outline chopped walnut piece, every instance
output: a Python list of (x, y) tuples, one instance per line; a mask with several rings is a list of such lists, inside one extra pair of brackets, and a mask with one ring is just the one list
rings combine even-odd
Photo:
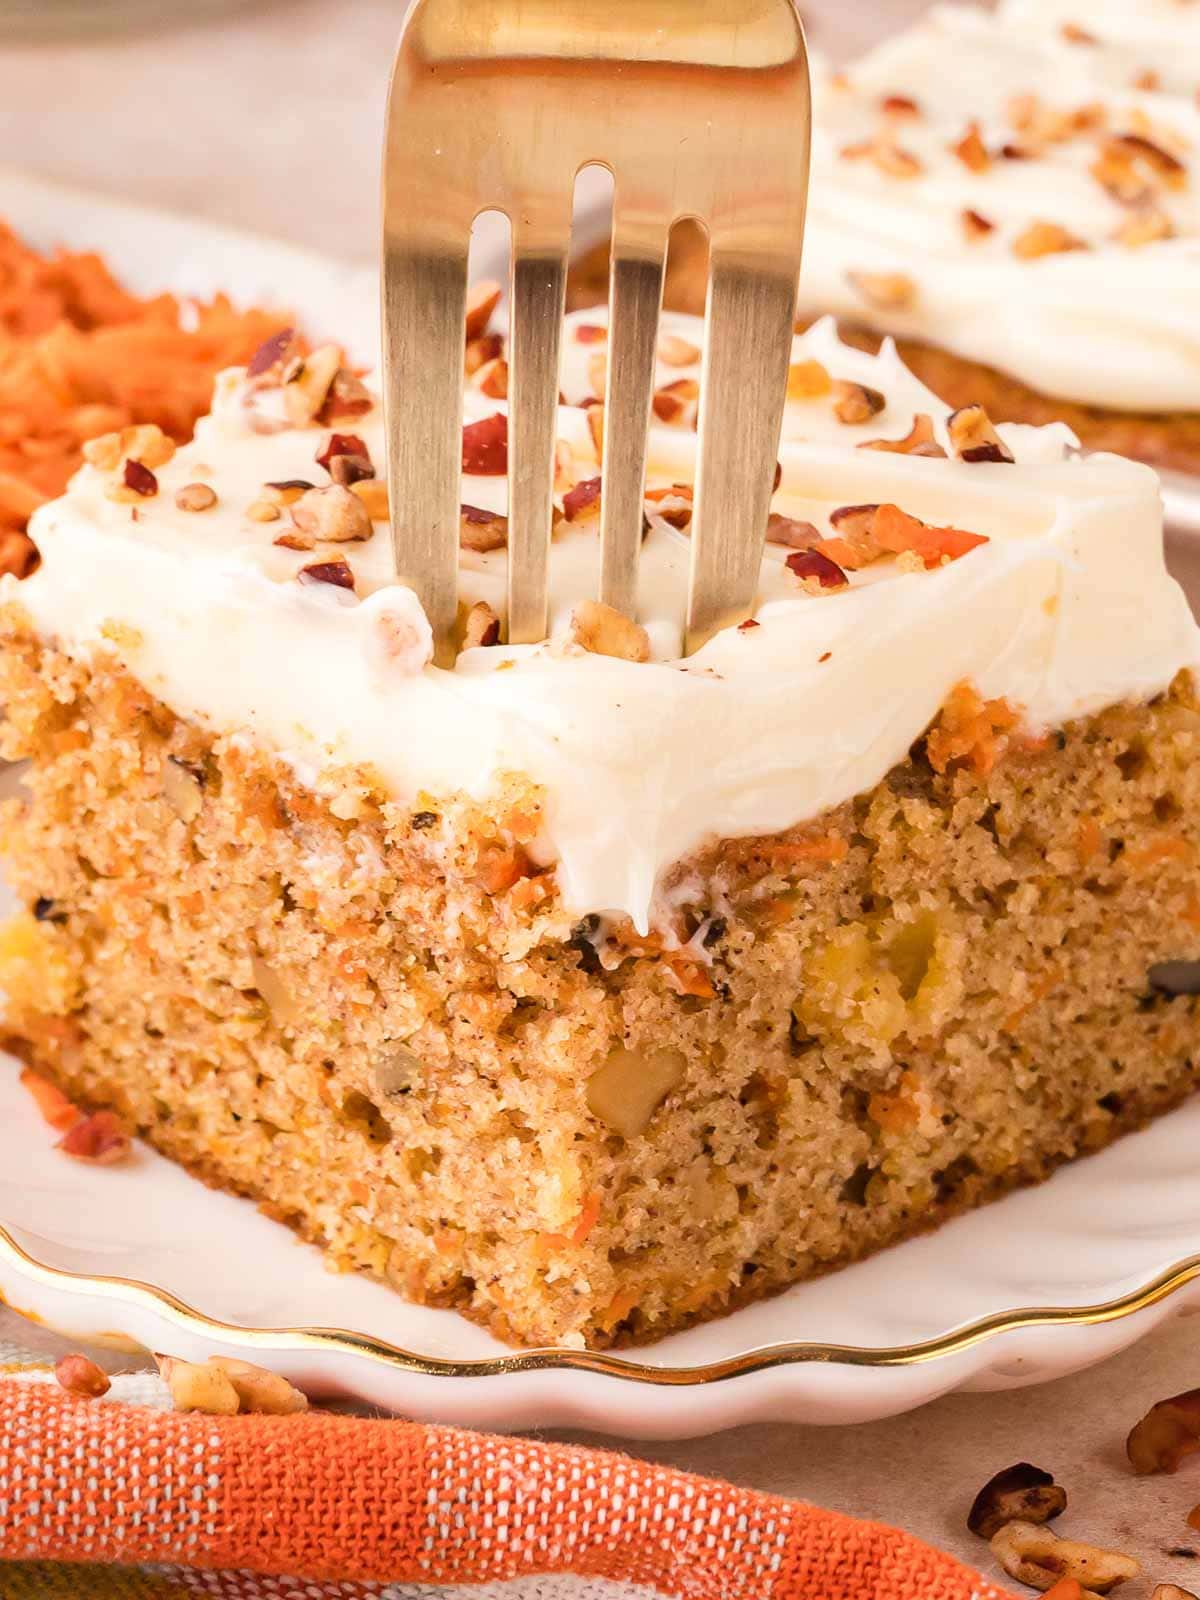
[(788, 569), (800, 579), (805, 588), (813, 592), (838, 589), (846, 586), (848, 582), (846, 573), (835, 561), (817, 548), (795, 550), (784, 562)]
[(298, 552), (307, 552), (314, 550), (316, 541), (312, 536), (303, 534), (297, 529), (293, 528), (275, 538), (272, 543), (278, 547)]
[(0, 531), (0, 575), (11, 575), (20, 580), (29, 576), (40, 565), (40, 553), (33, 541), (26, 533), (15, 529)]
[(1010, 1576), (1039, 1590), (1046, 1591), (1063, 1578), (1073, 1579), (1086, 1589), (1102, 1595), (1140, 1572), (1140, 1563), (1128, 1556), (1059, 1537), (1049, 1529), (1024, 1520), (1005, 1524), (991, 1539), (991, 1547), (1001, 1565)]
[(910, 277), (901, 273), (873, 273), (851, 270), (846, 273), (847, 280), (859, 295), (871, 305), (880, 309), (902, 310), (910, 308), (915, 302), (917, 291), (916, 285)]
[(308, 585), (315, 584), (328, 585), (352, 592), (355, 590), (355, 577), (352, 569), (344, 559), (339, 558), (331, 561), (310, 563), (300, 568), (296, 576), (300, 583)]
[(156, 1353), (155, 1360), (177, 1411), (229, 1416), (235, 1415), (239, 1409), (238, 1393), (231, 1379), (211, 1363), (198, 1364)]
[(280, 1416), (300, 1414), (308, 1409), (308, 1398), (281, 1375), (239, 1359), (219, 1356), (209, 1358), (206, 1365), (224, 1375), (232, 1385), (237, 1395), (239, 1410), (244, 1413)]
[(92, 1399), (99, 1398), (109, 1391), (111, 1384), (109, 1377), (98, 1364), (83, 1354), (74, 1353), (62, 1356), (55, 1365), (55, 1377), (60, 1386), (67, 1392), (80, 1398)]
[(460, 509), (460, 526), (459, 543), (461, 548), (483, 553), (506, 547), (508, 535), (508, 520), (506, 516), (464, 503)]
[(484, 334), (501, 297), (502, 290), (499, 284), (490, 280), (483, 280), (468, 291), (465, 316), (465, 337), (467, 341), (475, 340)]
[(373, 532), (371, 520), (363, 501), (348, 488), (332, 483), (324, 487), (308, 490), (292, 508), (291, 513), (295, 524), (301, 531), (319, 540), (335, 542), (368, 540)]
[(886, 396), (879, 391), (861, 384), (845, 380), (834, 380), (831, 390), (835, 415), (842, 422), (848, 425), (860, 424), (883, 411), (886, 405)]
[(981, 240), (995, 231), (995, 224), (978, 211), (968, 207), (961, 212), (961, 219), (965, 235), (969, 241), (974, 242)]
[(571, 614), (569, 638), (586, 651), (632, 662), (644, 663), (650, 660), (650, 643), (648, 635), (643, 627), (612, 607), (597, 601), (584, 601), (577, 604)]
[(508, 419), (504, 413), (496, 413), (489, 417), (464, 426), (462, 432), (462, 456), (461, 465), (463, 473), (478, 476), (503, 476), (508, 470)]
[(563, 516), (568, 523), (577, 523), (598, 518), (600, 514), (602, 478), (598, 476), (581, 481), (563, 496)]
[(947, 453), (936, 440), (931, 417), (927, 414), (915, 414), (912, 426), (908, 434), (897, 440), (871, 440), (861, 442), (857, 448), (927, 457), (944, 458)]
[(970, 1532), (989, 1540), (1005, 1525), (1015, 1521), (1042, 1524), (1060, 1515), (1067, 1505), (1066, 1491), (1054, 1483), (1053, 1475), (1022, 1461), (994, 1475), (978, 1493), (968, 1515), (967, 1524)]
[(1024, 259), (1032, 259), (1054, 254), (1086, 249), (1086, 243), (1059, 225), (1045, 220), (1037, 220), (1032, 223), (1015, 238), (1012, 245), (1013, 253)]
[(1000, 437), (983, 407), (976, 404), (960, 408), (949, 415), (947, 425), (951, 445), (957, 458), (968, 463), (987, 462), (1014, 464), (1014, 457)]
[(1186, 1456), (1200, 1449), (1200, 1389), (1194, 1389), (1156, 1403), (1131, 1430), (1126, 1442), (1126, 1454), (1136, 1474), (1148, 1474), (1159, 1472), (1174, 1473)]
[(350, 490), (363, 504), (372, 520), (386, 520), (390, 513), (387, 486), (383, 480), (375, 479), (359, 480), (350, 486)]
[(355, 479), (373, 477), (375, 473), (370, 459), (369, 448), (359, 435), (334, 431), (319, 449), (313, 459), (332, 476), (336, 460), (345, 458), (359, 463), (362, 469), (356, 472)]
[(260, 523), (271, 522), (280, 519), (282, 513), (279, 506), (274, 500), (261, 499), (250, 503), (246, 510), (246, 515), (249, 520)]
[(972, 120), (960, 139), (951, 148), (953, 154), (971, 171), (980, 172), (987, 170), (991, 164), (991, 158), (982, 138), (979, 124)]
[(505, 399), (508, 395), (509, 370), (507, 360), (502, 357), (497, 357), (482, 366), (475, 375), (475, 384), (483, 394), (493, 399)]
[(181, 820), (187, 823), (194, 821), (200, 814), (203, 804), (203, 778), (200, 773), (176, 757), (168, 756), (161, 767), (160, 791), (164, 800)]
[(658, 359), (666, 365), (673, 367), (687, 367), (700, 361), (702, 352), (698, 347), (683, 338), (669, 334), (660, 335), (657, 347)]
[(826, 368), (817, 360), (806, 360), (789, 366), (787, 393), (788, 399), (794, 401), (821, 398), (832, 390), (832, 380)]
[(71, 1127), (55, 1147), (72, 1158), (88, 1164), (109, 1165), (125, 1160), (132, 1152), (131, 1140), (116, 1114), (106, 1109), (85, 1116)]
[(1115, 240), (1128, 248), (1137, 248), (1173, 237), (1175, 231), (1170, 216), (1155, 207), (1147, 207), (1136, 212), (1116, 229), (1113, 236)]
[(464, 365), (466, 377), (471, 377), (489, 362), (501, 356), (503, 352), (503, 338), (498, 334), (488, 334), (468, 342), (465, 349)]
[(315, 421), (324, 406), (335, 376), (342, 364), (342, 352), (336, 345), (328, 344), (317, 349), (307, 356), (294, 359), (282, 372), (282, 386), (284, 411), (289, 421), (296, 426), (305, 426)]
[(660, 421), (669, 425), (685, 427), (694, 426), (700, 390), (698, 382), (692, 378), (682, 378), (660, 388), (653, 394), (652, 405), (654, 414)]
[(783, 546), (795, 550), (806, 550), (812, 548), (822, 540), (820, 532), (812, 522), (792, 519), (777, 513), (771, 513), (768, 519), (767, 542)]
[(500, 619), (486, 602), (480, 601), (464, 609), (461, 625), (461, 636), (459, 646), (461, 650), (497, 645), (500, 638)]
[(175, 504), (178, 509), (187, 512), (198, 513), (210, 509), (217, 504), (217, 493), (207, 484), (196, 482), (183, 486), (175, 495)]
[(625, 1139), (637, 1138), (644, 1133), (655, 1113), (667, 1097), (684, 1080), (686, 1059), (681, 1051), (672, 1048), (641, 1051), (620, 1047), (610, 1052), (603, 1065), (588, 1078), (585, 1094), (588, 1106), (593, 1115)]

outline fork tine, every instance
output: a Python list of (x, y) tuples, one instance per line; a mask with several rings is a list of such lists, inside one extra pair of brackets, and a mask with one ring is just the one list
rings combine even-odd
[(531, 226), (527, 217), (512, 220), (511, 320), (509, 352), (509, 479), (508, 634), (509, 643), (538, 642), (546, 637), (549, 547), (551, 534), (561, 328), (563, 318), (571, 218), (568, 203), (557, 216), (548, 211)]
[(600, 599), (632, 618), (635, 613), (643, 518), (643, 496), (648, 427), (655, 372), (657, 331), (662, 299), (667, 233), (665, 221), (661, 226), (634, 221), (618, 196), (613, 226), (608, 354), (604, 413), (601, 512), (602, 565)]
[(397, 577), (414, 587), (433, 628), (436, 660), (443, 666), (454, 660), (462, 435), (462, 355), (468, 264), (465, 234), (463, 248), (457, 252), (443, 241), (430, 249), (413, 240), (404, 246), (385, 241), (383, 284), (385, 403), (391, 529)]
[(798, 279), (798, 240), (795, 260), (785, 259), (749, 270), (724, 254), (714, 239), (701, 389), (698, 454), (685, 651), (690, 655), (718, 630), (744, 619), (750, 612), (759, 582), (782, 421)]

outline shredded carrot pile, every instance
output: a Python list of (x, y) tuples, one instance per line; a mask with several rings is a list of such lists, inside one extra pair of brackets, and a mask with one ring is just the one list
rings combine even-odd
[(182, 303), (170, 294), (142, 300), (124, 290), (97, 254), (57, 252), (43, 258), (0, 223), (0, 530), (22, 529), (36, 506), (61, 492), (80, 461), (83, 441), (133, 423), (155, 423), (179, 442), (189, 437), (196, 420), (208, 409), (215, 374), (226, 366), (243, 363), (287, 318), (262, 310), (237, 311), (224, 295), (206, 303)]

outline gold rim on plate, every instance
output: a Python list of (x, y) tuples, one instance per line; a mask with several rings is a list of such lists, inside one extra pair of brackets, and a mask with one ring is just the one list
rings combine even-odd
[(200, 1312), (166, 1290), (135, 1279), (79, 1273), (51, 1267), (33, 1257), (0, 1224), (0, 1258), (40, 1284), (76, 1295), (92, 1294), (162, 1312), (187, 1332), (253, 1348), (268, 1344), (277, 1349), (339, 1351), (425, 1377), (482, 1378), (545, 1370), (578, 1371), (656, 1387), (685, 1388), (715, 1383), (790, 1365), (829, 1364), (885, 1369), (914, 1366), (962, 1353), (1003, 1334), (1038, 1328), (1095, 1326), (1115, 1322), (1156, 1306), (1200, 1278), (1200, 1255), (1191, 1256), (1164, 1270), (1144, 1286), (1107, 1301), (1079, 1307), (1031, 1307), (987, 1315), (937, 1337), (915, 1343), (877, 1348), (806, 1342), (780, 1342), (710, 1363), (670, 1368), (648, 1367), (614, 1353), (535, 1348), (501, 1356), (457, 1360), (419, 1355), (370, 1336), (336, 1328), (246, 1328)]

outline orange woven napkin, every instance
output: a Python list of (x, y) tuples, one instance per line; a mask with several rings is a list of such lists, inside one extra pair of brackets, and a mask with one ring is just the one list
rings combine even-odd
[[(624, 1455), (393, 1421), (348, 1418), (315, 1411), (293, 1418), (214, 1418), (69, 1397), (45, 1373), (0, 1381), (0, 1559), (0, 1596), (66, 1592), (35, 1585), (47, 1562), (118, 1563), (137, 1570), (137, 1587), (85, 1588), (87, 1594), (339, 1595), (394, 1593), (397, 1585), (480, 1585), (566, 1573), (586, 1582), (570, 1593), (620, 1595), (630, 1584), (656, 1595), (704, 1600), (1006, 1600), (1000, 1590), (958, 1562), (897, 1530), (639, 1462)], [(252, 1574), (283, 1574), (308, 1582), (293, 1590)], [(233, 1586), (217, 1587), (223, 1571)]]

